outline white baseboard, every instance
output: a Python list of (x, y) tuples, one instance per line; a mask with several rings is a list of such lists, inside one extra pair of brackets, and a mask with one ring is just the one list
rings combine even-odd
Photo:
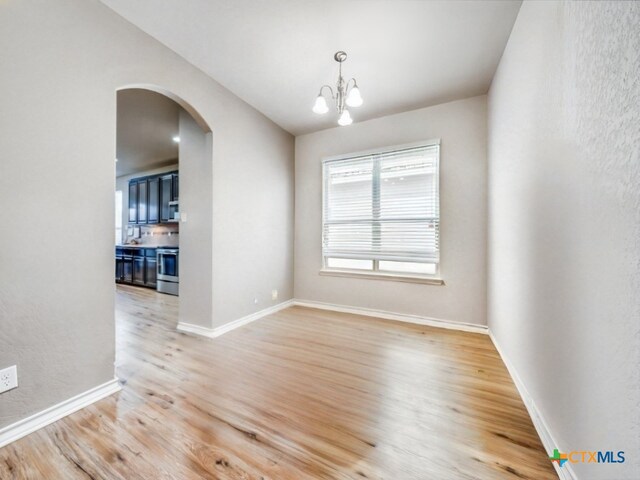
[(293, 300), (289, 300), (267, 308), (212, 329), (196, 325), (183, 322), (178, 323), (177, 330), (182, 332), (194, 334), (210, 338), (215, 338), (223, 334), (271, 314), (292, 306), (294, 302)]
[[(490, 330), (489, 335), (495, 347), (503, 361), (526, 407), (533, 424), (537, 432), (548, 455), (552, 457), (554, 448), (563, 451), (555, 440), (550, 428), (542, 415), (536, 406), (532, 398), (524, 384), (515, 367), (500, 346), (492, 332)], [(561, 468), (554, 461), (553, 465), (558, 475), (561, 480), (579, 480), (568, 461)]]
[(0, 429), (0, 448), (1, 448), (29, 434), (106, 397), (121, 390), (118, 379), (114, 379), (37, 413), (15, 423)]
[(214, 329), (204, 327), (197, 325), (184, 322), (178, 322), (176, 329), (181, 332), (198, 335), (206, 337), (213, 338), (219, 335), (214, 335)]
[(294, 299), (294, 305), (333, 311), (345, 313), (349, 313), (403, 322), (449, 329), (486, 334), (488, 333), (488, 328), (482, 325), (439, 319), (428, 317), (406, 314), (395, 313), (386, 311), (326, 303), (306, 300)]
[(488, 328), (482, 325), (439, 319), (428, 317), (363, 308), (297, 299), (292, 299), (249, 315), (212, 329), (184, 322), (177, 323), (177, 331), (194, 334), (211, 338), (215, 338), (223, 334), (266, 316), (294, 305), (306, 307), (367, 316), (416, 324), (483, 334), (488, 334)]

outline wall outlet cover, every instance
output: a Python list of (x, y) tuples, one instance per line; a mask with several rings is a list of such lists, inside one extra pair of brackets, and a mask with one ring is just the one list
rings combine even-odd
[(18, 386), (17, 375), (17, 368), (15, 365), (10, 367), (0, 370), (0, 393), (3, 393), (7, 391), (15, 388)]

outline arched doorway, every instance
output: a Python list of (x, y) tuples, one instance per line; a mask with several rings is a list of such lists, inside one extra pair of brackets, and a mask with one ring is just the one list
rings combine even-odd
[[(133, 255), (125, 261), (122, 255), (124, 280), (118, 281), (132, 287), (146, 288), (148, 293), (162, 283), (153, 274), (163, 271), (162, 262), (152, 251), (160, 252), (159, 247), (175, 247), (177, 264), (175, 287), (180, 312), (174, 322), (188, 323), (206, 328), (212, 324), (212, 133), (208, 124), (191, 104), (165, 88), (146, 84), (130, 84), (117, 89), (116, 188), (121, 192), (122, 202), (120, 245)], [(167, 185), (167, 177), (172, 175), (173, 183)], [(118, 258), (116, 254), (116, 278), (118, 278)], [(132, 270), (130, 276), (124, 269)], [(176, 156), (171, 155), (172, 147)]]

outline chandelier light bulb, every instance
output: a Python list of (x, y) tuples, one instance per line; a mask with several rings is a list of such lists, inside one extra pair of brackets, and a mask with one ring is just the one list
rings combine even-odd
[(319, 94), (312, 109), (314, 113), (319, 114), (323, 114), (327, 113), (329, 109), (325, 98), (322, 94)]
[(341, 126), (345, 126), (350, 125), (353, 121), (348, 110), (346, 108), (342, 113), (339, 118), (338, 123)]
[(355, 84), (350, 90), (346, 100), (346, 104), (351, 107), (358, 107), (363, 104), (363, 100), (360, 93), (359, 88)]

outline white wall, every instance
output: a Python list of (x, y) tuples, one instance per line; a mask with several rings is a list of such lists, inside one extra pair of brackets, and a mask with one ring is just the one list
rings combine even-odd
[[(295, 297), (299, 299), (360, 307), (482, 325), (486, 323), (486, 95), (353, 124), (296, 137), (296, 178)], [(447, 285), (438, 286), (378, 280), (322, 276), (318, 273), (321, 268), (322, 178), (321, 161), (323, 157), (424, 140), (441, 138), (440, 190), (441, 194), (441, 276)]]
[(211, 325), (254, 312), (266, 305), (252, 303), (255, 295), (266, 298), (274, 287), (280, 291), (280, 301), (292, 297), (293, 181), (293, 137), (164, 46), (131, 25), (96, 0), (4, 0), (0, 9), (0, 42), (1, 46), (0, 89), (3, 93), (0, 111), (0, 203), (11, 216), (0, 238), (0, 366), (18, 365), (20, 387), (0, 396), (0, 428), (114, 378), (113, 194), (116, 123), (116, 89), (127, 86), (152, 84), (168, 90), (195, 108), (212, 129), (213, 219), (215, 223), (212, 258), (215, 305)]
[(583, 479), (638, 478), (640, 453), (639, 395), (640, 207), (640, 3), (630, 2), (524, 2), (489, 93), (489, 327), (514, 366), (554, 436), (559, 450), (625, 450), (628, 461), (620, 465), (575, 464), (575, 472)]

